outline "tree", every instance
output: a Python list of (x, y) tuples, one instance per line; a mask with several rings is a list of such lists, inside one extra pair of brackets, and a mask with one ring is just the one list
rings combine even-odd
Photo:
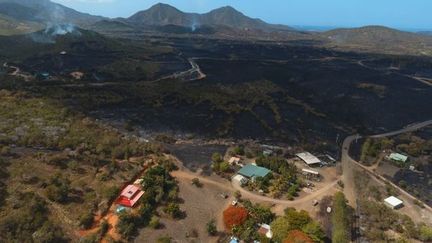
[(197, 187), (202, 187), (202, 183), (200, 182), (199, 178), (193, 178), (192, 180), (192, 184)]
[(293, 208), (286, 208), (285, 211), (285, 216), (279, 217), (271, 223), (273, 234), (273, 239), (276, 241), (281, 242), (285, 239), (287, 239), (288, 233), (295, 230), (301, 231), (301, 232), (306, 234), (309, 238), (316, 242), (322, 242), (325, 236), (325, 235), (320, 226), (317, 222), (313, 221), (307, 212), (303, 210), (297, 211)]
[(226, 228), (230, 230), (235, 226), (238, 226), (244, 223), (248, 217), (248, 212), (245, 208), (241, 207), (237, 207), (229, 206), (223, 213), (223, 218)]
[(234, 154), (242, 156), (245, 154), (244, 147), (242, 146), (238, 146), (234, 148), (233, 151)]
[(271, 223), (271, 227), (273, 234), (273, 240), (276, 242), (281, 242), (286, 238), (288, 234), (292, 229), (287, 218), (285, 217), (279, 217)]
[(212, 162), (215, 163), (221, 163), (223, 160), (223, 158), (221, 154), (219, 153), (213, 153), (212, 156)]
[(333, 229), (332, 236), (332, 242), (337, 243), (347, 243), (351, 241), (350, 228), (351, 222), (350, 217), (349, 208), (346, 202), (346, 198), (342, 192), (337, 192), (334, 197), (333, 205), (332, 218)]
[(425, 225), (421, 225), (419, 229), (420, 233), (420, 239), (423, 241), (427, 242), (432, 241), (432, 227), (429, 227)]
[(149, 226), (154, 229), (158, 229), (160, 226), (160, 222), (158, 217), (154, 216), (153, 215), (149, 223)]
[(80, 226), (84, 229), (89, 229), (92, 225), (94, 220), (94, 216), (92, 211), (88, 210), (90, 211), (88, 211), (82, 215), (81, 216), (79, 220), (80, 224)]
[(182, 210), (181, 212), (179, 205), (175, 203), (170, 203), (164, 208), (164, 212), (171, 216), (173, 218), (180, 218), (182, 214)]
[(314, 242), (308, 235), (303, 232), (299, 230), (293, 230), (288, 233), (286, 239), (282, 242), (285, 243), (314, 243)]
[(242, 196), (241, 192), (238, 190), (237, 189), (234, 193), (234, 197), (238, 200), (240, 200)]
[(211, 219), (207, 224), (206, 227), (207, 233), (212, 236), (215, 236), (217, 234), (217, 230), (216, 223), (215, 219)]

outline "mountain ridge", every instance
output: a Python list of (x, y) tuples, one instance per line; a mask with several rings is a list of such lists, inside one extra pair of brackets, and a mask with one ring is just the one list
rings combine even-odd
[(293, 30), (292, 28), (282, 25), (276, 25), (267, 23), (260, 19), (248, 17), (241, 12), (230, 6), (221, 7), (202, 14), (184, 12), (168, 4), (158, 3), (146, 10), (139, 11), (128, 18), (123, 19), (123, 21), (134, 24), (149, 25), (156, 25), (160, 26), (167, 25), (175, 25), (194, 28), (197, 26), (207, 25), (205, 26), (228, 26), (232, 28), (252, 29), (269, 30)]

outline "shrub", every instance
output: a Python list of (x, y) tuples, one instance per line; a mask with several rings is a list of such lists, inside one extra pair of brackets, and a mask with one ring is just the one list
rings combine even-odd
[(216, 223), (215, 219), (213, 219), (209, 221), (206, 226), (207, 233), (212, 236), (216, 235), (217, 234), (217, 230)]
[(94, 219), (94, 217), (93, 212), (89, 211), (81, 215), (81, 216), (79, 220), (80, 226), (84, 229), (88, 229), (92, 226)]
[(179, 205), (175, 203), (170, 203), (164, 208), (164, 212), (171, 216), (173, 218), (180, 218), (182, 215), (182, 211), (180, 209)]
[(149, 223), (149, 227), (153, 228), (154, 229), (158, 229), (160, 226), (160, 222), (158, 217), (156, 216), (152, 216), (152, 217)]

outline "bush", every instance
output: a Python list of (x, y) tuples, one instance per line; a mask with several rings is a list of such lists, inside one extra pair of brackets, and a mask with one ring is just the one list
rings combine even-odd
[(171, 242), (171, 237), (167, 236), (163, 236), (163, 237), (158, 238), (156, 242), (159, 243), (171, 243), (172, 241)]
[(158, 229), (160, 226), (160, 221), (158, 217), (156, 216), (152, 216), (152, 217), (149, 223), (149, 227), (150, 227), (154, 229)]
[(94, 221), (94, 217), (93, 212), (89, 211), (79, 217), (81, 218), (79, 220), (80, 226), (84, 229), (89, 229), (92, 225)]
[(207, 233), (212, 236), (215, 236), (217, 234), (217, 230), (216, 223), (215, 219), (213, 219), (209, 221), (206, 226)]
[(192, 180), (192, 184), (195, 186), (200, 188), (201, 186), (202, 188), (202, 184), (199, 179), (200, 178), (193, 178)]
[(421, 240), (425, 242), (427, 242), (432, 241), (432, 227), (426, 226), (427, 225), (422, 225), (419, 230), (420, 236), (420, 240)]
[(182, 215), (182, 211), (180, 209), (179, 205), (175, 203), (170, 203), (164, 208), (164, 212), (166, 213), (173, 218), (180, 218)]

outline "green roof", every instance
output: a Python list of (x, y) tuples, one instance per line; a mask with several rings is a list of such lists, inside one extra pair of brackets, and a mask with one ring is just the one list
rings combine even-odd
[(238, 174), (242, 175), (249, 178), (260, 177), (264, 177), (270, 173), (272, 172), (266, 168), (257, 166), (255, 165), (249, 164), (247, 165), (246, 165), (238, 171)]
[(398, 153), (391, 153), (389, 156), (389, 158), (396, 161), (405, 162), (408, 160), (408, 156), (403, 155)]

